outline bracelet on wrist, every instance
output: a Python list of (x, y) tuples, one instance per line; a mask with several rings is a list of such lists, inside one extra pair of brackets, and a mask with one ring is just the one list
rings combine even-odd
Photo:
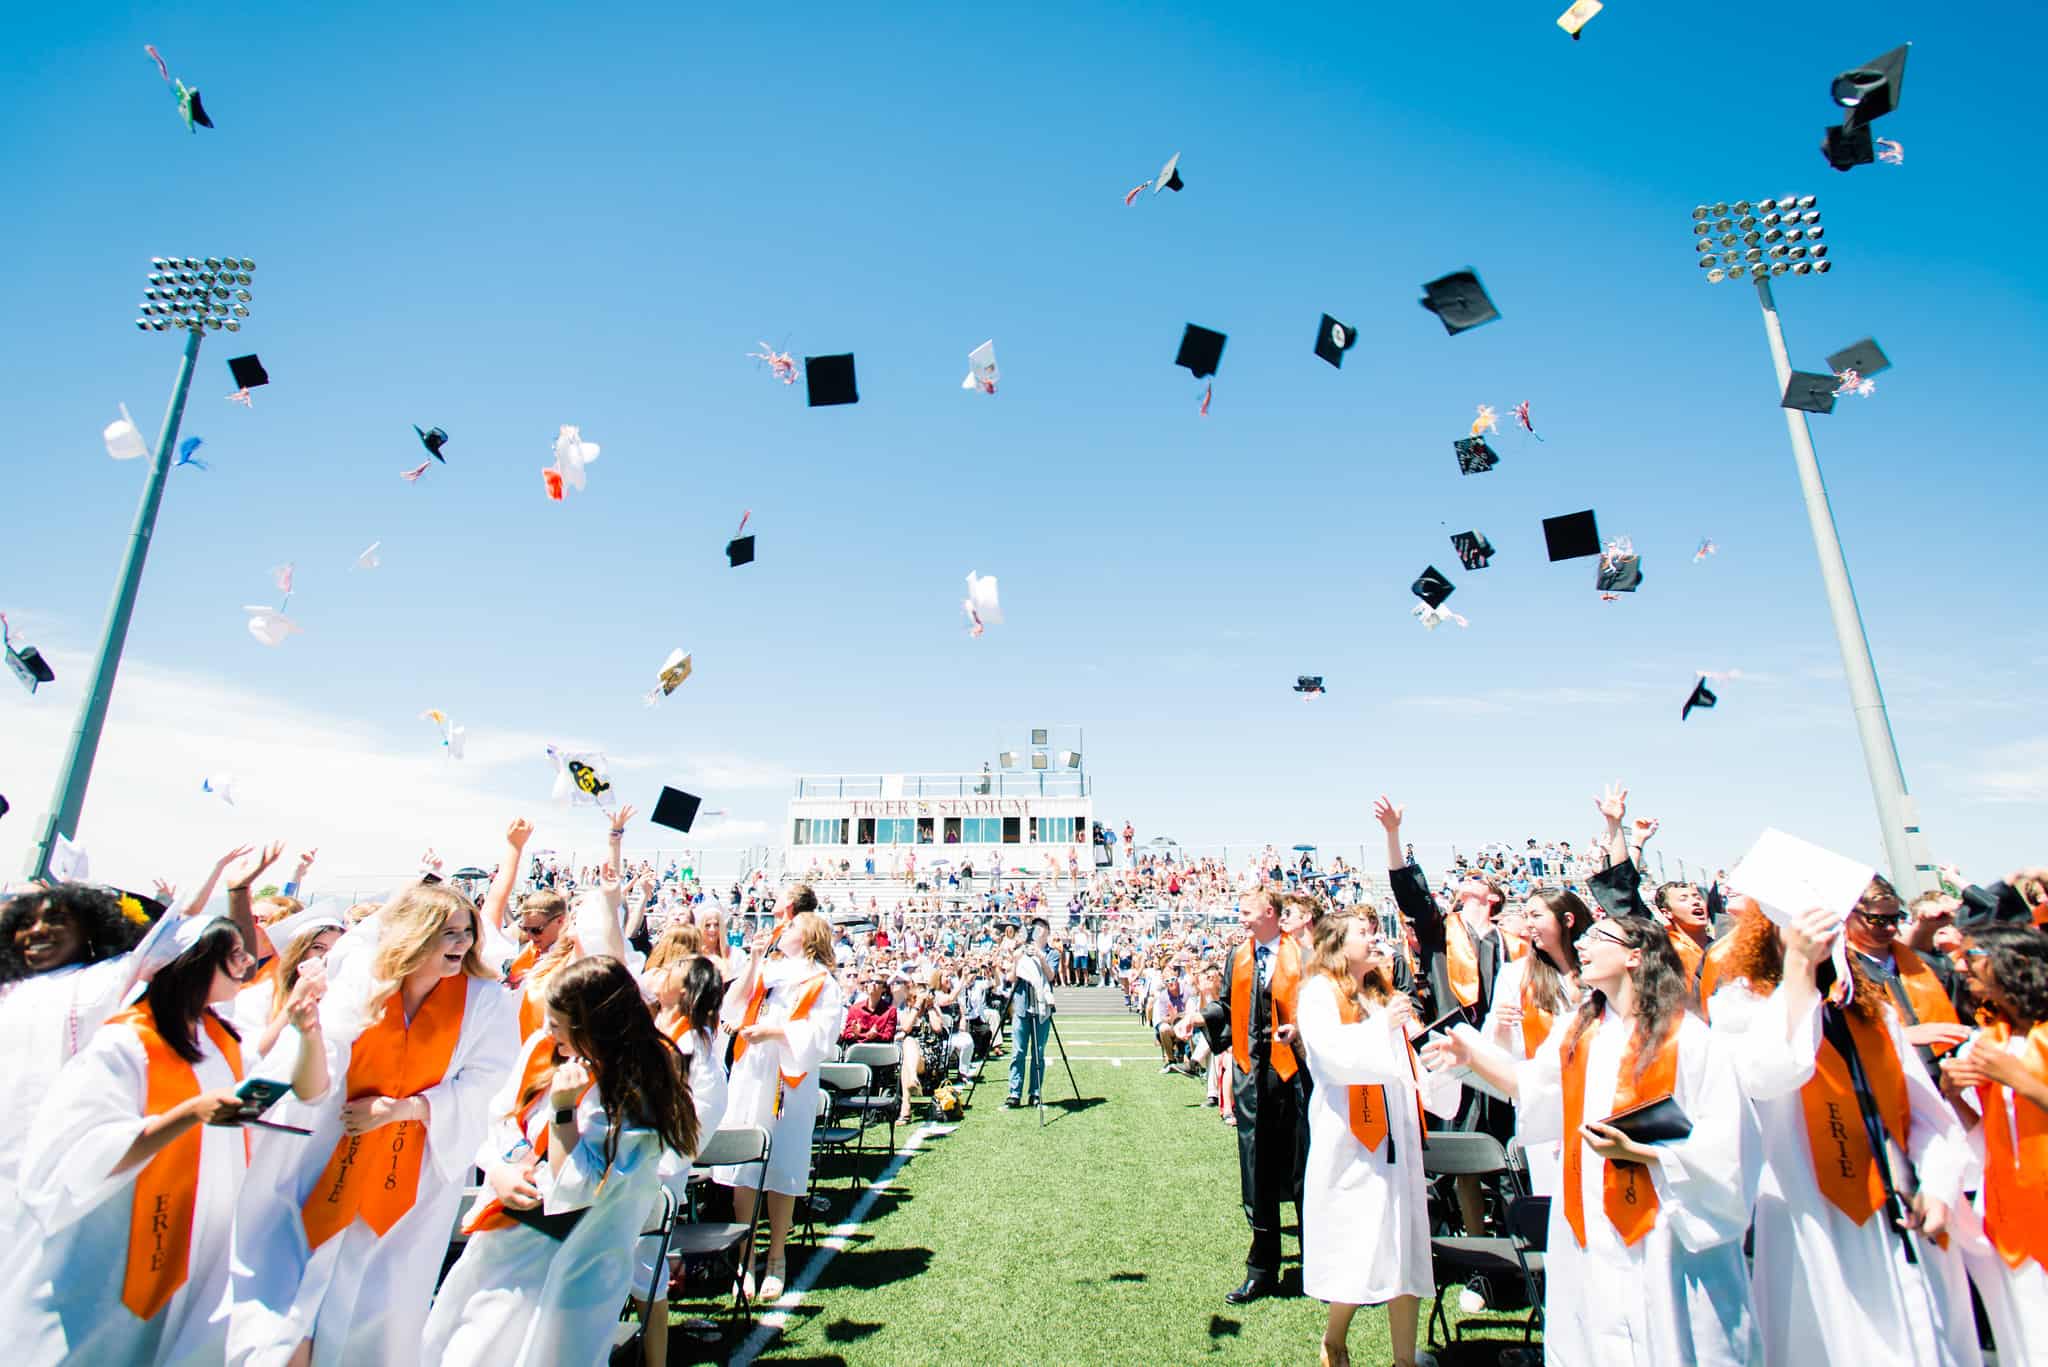
[(246, 893), (251, 890), (252, 884), (246, 883), (239, 885), (228, 884), (226, 891), (230, 893), (234, 893), (239, 892)]

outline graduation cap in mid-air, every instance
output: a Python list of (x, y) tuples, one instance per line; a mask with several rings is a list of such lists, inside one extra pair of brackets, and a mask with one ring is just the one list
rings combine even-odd
[(1451, 543), (1465, 569), (1471, 571), (1485, 568), (1495, 550), (1483, 534), (1475, 530), (1469, 530), (1451, 535)]
[(233, 379), (240, 390), (247, 390), (266, 385), (269, 381), (269, 377), (257, 354), (229, 358), (228, 363)]
[(1499, 463), (1499, 457), (1482, 437), (1470, 437), (1456, 440), (1454, 444), (1461, 475), (1488, 472)]
[(1844, 118), (1844, 126), (1852, 129), (1863, 126), (1897, 108), (1902, 97), (1903, 76), (1910, 43), (1885, 53), (1858, 67), (1849, 69), (1836, 76), (1831, 84), (1830, 96), (1834, 103), (1848, 111)]
[(1603, 557), (1596, 573), (1596, 588), (1603, 593), (1635, 592), (1643, 580), (1640, 555), (1629, 553)]
[(664, 785), (650, 817), (655, 824), (688, 833), (699, 812), (701, 800), (698, 796)]
[(1830, 414), (1835, 406), (1836, 392), (1841, 382), (1836, 376), (1794, 371), (1789, 378), (1780, 407), (1819, 414)]
[(1873, 135), (1869, 127), (1855, 127), (1846, 125), (1827, 127), (1821, 148), (1831, 168), (1845, 172), (1856, 166), (1875, 163), (1875, 144)]
[(1827, 357), (1829, 369), (1838, 376), (1847, 371), (1854, 371), (1860, 378), (1868, 378), (1888, 369), (1891, 363), (1874, 339), (1865, 338)]
[(415, 423), (415, 430), (422, 444), (429, 454), (442, 463), (446, 463), (443, 449), (449, 440), (448, 434), (438, 426), (423, 430)]
[(1682, 707), (1681, 718), (1682, 722), (1688, 718), (1691, 710), (1698, 708), (1712, 709), (1718, 701), (1716, 694), (1707, 687), (1707, 680), (1703, 675), (1696, 683), (1694, 688)]
[(1542, 523), (1548, 557), (1553, 562), (1601, 555), (1603, 547), (1598, 532), (1595, 512), (1589, 509), (1574, 513), (1545, 518)]
[(1429, 282), (1423, 286), (1425, 293), (1420, 305), (1439, 316), (1448, 334), (1452, 335), (1498, 319), (1500, 315), (1475, 273), (1468, 268)]
[(735, 568), (752, 563), (755, 558), (755, 538), (751, 533), (731, 539), (726, 547), (730, 567)]
[(1195, 378), (1214, 377), (1220, 365), (1220, 358), (1227, 340), (1226, 334), (1190, 323), (1185, 326), (1184, 333), (1174, 364), (1188, 369)]
[(1155, 195), (1162, 190), (1170, 190), (1177, 192), (1183, 189), (1184, 183), (1177, 170), (1178, 161), (1181, 154), (1177, 151), (1169, 159), (1152, 183), (1152, 188)]
[(1356, 339), (1356, 331), (1327, 314), (1323, 314), (1321, 320), (1318, 335), (1314, 350), (1316, 355), (1334, 367), (1341, 368), (1344, 352), (1354, 344)]
[(1411, 592), (1426, 603), (1433, 609), (1440, 606), (1456, 589), (1447, 578), (1432, 565), (1427, 567), (1411, 586)]
[(1580, 38), (1583, 27), (1604, 8), (1602, 0), (1576, 0), (1555, 22), (1576, 41)]
[(32, 695), (40, 684), (52, 682), (55, 677), (53, 671), (37, 649), (31, 645), (16, 646), (7, 637), (4, 617), (0, 617), (0, 648), (4, 648), (8, 666)]
[(1326, 693), (1322, 676), (1297, 676), (1297, 681), (1292, 690), (1306, 696)]
[(855, 404), (859, 401), (856, 380), (855, 359), (852, 353), (804, 358), (804, 367), (808, 405), (812, 407)]

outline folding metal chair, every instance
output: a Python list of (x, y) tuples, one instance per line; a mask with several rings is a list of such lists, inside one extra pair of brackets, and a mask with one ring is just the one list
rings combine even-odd
[[(903, 1056), (900, 1043), (864, 1043), (851, 1046), (847, 1051), (846, 1063), (866, 1065), (871, 1073), (869, 1088), (857, 1097), (846, 1100), (842, 1109), (859, 1112), (861, 1116), (860, 1135), (855, 1148), (856, 1169), (865, 1153), (865, 1133), (874, 1116), (879, 1113), (886, 1119), (889, 1137), (889, 1151), (894, 1152), (894, 1131), (902, 1101), (911, 1080), (902, 1076)], [(893, 1070), (896, 1086), (894, 1091), (876, 1091), (874, 1078), (888, 1076), (887, 1070)]]
[[(701, 1258), (736, 1253), (736, 1273), (742, 1272), (756, 1239), (765, 1204), (764, 1191), (771, 1144), (769, 1131), (758, 1126), (721, 1129), (703, 1143), (692, 1164), (700, 1168), (759, 1165), (751, 1220), (747, 1222), (692, 1222), (671, 1227), (669, 1246), (679, 1258)], [(733, 1310), (736, 1319), (743, 1314), (751, 1325), (752, 1307), (743, 1275), (736, 1275)]]
[[(1454, 1330), (1443, 1311), (1444, 1294), (1482, 1277), (1491, 1289), (1524, 1285), (1522, 1256), (1513, 1239), (1506, 1236), (1468, 1235), (1431, 1237), (1433, 1277), (1437, 1287), (1428, 1322), (1428, 1341), (1431, 1347), (1462, 1339), (1463, 1321)], [(1485, 1133), (1428, 1131), (1423, 1154), (1426, 1175), (1431, 1179), (1469, 1176), (1498, 1180), (1509, 1175), (1507, 1155), (1498, 1141)]]

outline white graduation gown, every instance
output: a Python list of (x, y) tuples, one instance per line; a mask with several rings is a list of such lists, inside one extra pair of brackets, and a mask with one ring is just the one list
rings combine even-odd
[[(801, 1196), (808, 1190), (812, 1139), (818, 1111), (818, 1065), (828, 1058), (840, 1035), (845, 1011), (844, 995), (832, 972), (809, 960), (771, 960), (759, 967), (768, 988), (756, 1024), (784, 1024), (787, 1038), (749, 1047), (731, 1069), (724, 1127), (759, 1126), (770, 1130), (772, 1148), (764, 1186), (770, 1192)], [(722, 1185), (753, 1187), (760, 1173), (759, 1165), (713, 1166), (712, 1179)], [(787, 1016), (797, 1005), (804, 983), (821, 971), (827, 976), (807, 1018), (792, 1022)], [(776, 1115), (777, 1072), (802, 1075), (802, 1082), (782, 1093), (780, 1115)], [(743, 1024), (743, 1003), (727, 1011), (722, 1023), (735, 1033)]]
[[(201, 1125), (200, 1160), (194, 1202), (187, 1279), (157, 1316), (141, 1321), (122, 1303), (135, 1183), (143, 1167), (112, 1176), (112, 1169), (142, 1131), (147, 1085), (147, 1052), (132, 1026), (106, 1024), (60, 1073), (30, 1127), (20, 1171), (21, 1188), (37, 1232), (27, 1243), (6, 1249), (8, 1258), (25, 1252), (34, 1270), (20, 1282), (28, 1293), (0, 1304), (0, 1336), (10, 1367), (42, 1367), (46, 1364), (170, 1364), (217, 1367), (225, 1354), (228, 1259), (237, 1194), (246, 1170), (243, 1129)], [(196, 1035), (202, 1058), (193, 1068), (201, 1092), (235, 1085), (238, 1079), (205, 1030)]]
[[(330, 970), (331, 987), (321, 1009), (333, 1086), (319, 1104), (309, 1106), (287, 1097), (267, 1118), (312, 1129), (311, 1137), (266, 1133), (259, 1139), (236, 1221), (230, 1362), (281, 1367), (302, 1339), (313, 1337), (313, 1367), (389, 1367), (420, 1362), (420, 1333), (478, 1145), (492, 1122), (491, 1101), (513, 1070), (519, 1045), (516, 996), (494, 980), (468, 978), (460, 1035), (442, 1082), (423, 1093), (431, 1110), (415, 1203), (380, 1239), (361, 1217), (313, 1251), (308, 1246), (302, 1208), (342, 1136), (339, 1112), (350, 1090), (345, 1073), (367, 1004), (362, 980)], [(357, 927), (329, 955), (335, 963)], [(278, 1048), (294, 1047), (295, 1032), (287, 1032)], [(273, 1074), (276, 1066), (268, 1055), (261, 1070)]]
[[(1301, 983), (1296, 1018), (1314, 1085), (1309, 1102), (1309, 1147), (1300, 1205), (1304, 1294), (1326, 1302), (1375, 1306), (1402, 1295), (1428, 1297), (1434, 1293), (1420, 1119), (1415, 1108), (1418, 1088), (1430, 1112), (1446, 1118), (1455, 1117), (1462, 1091), (1456, 1079), (1420, 1068), (1412, 1075), (1401, 1028), (1383, 1007), (1356, 1023), (1342, 1023), (1334, 982), (1319, 973)], [(1349, 1128), (1350, 1085), (1384, 1085), (1394, 1162), (1389, 1161), (1386, 1142), (1368, 1152)]]
[[(688, 1058), (691, 1097), (698, 1124), (699, 1144), (706, 1142), (721, 1127), (727, 1107), (728, 1081), (723, 1061), (724, 1033), (715, 1027), (709, 1031), (691, 1031), (678, 1042)], [(652, 1282), (656, 1300), (664, 1297), (667, 1285), (666, 1267), (657, 1275), (655, 1264), (661, 1241), (656, 1235), (643, 1238), (637, 1247), (633, 1294), (643, 1298)], [(673, 1199), (677, 1212), (686, 1209), (688, 1181), (692, 1167), (690, 1159), (664, 1150), (661, 1162), (661, 1184)], [(652, 1228), (662, 1206), (658, 1197), (652, 1199), (644, 1228)]]
[[(2030, 1259), (2009, 1267), (1983, 1228), (1982, 1207), (1989, 1193), (1979, 1191), (1975, 1205), (1965, 1204), (1957, 1211), (1953, 1224), (1955, 1240), (1963, 1255), (1968, 1273), (1984, 1302), (2000, 1364), (2048, 1362), (2048, 1269)], [(2031, 1105), (2008, 1089), (2002, 1093), (2007, 1110), (2008, 1134), (2017, 1132), (2017, 1107)], [(2007, 1051), (2023, 1055), (2028, 1039), (2022, 1034), (2007, 1039)], [(1973, 1153), (1982, 1158), (1982, 1130), (1972, 1131)], [(1981, 1033), (1964, 1046), (1964, 1052), (1987, 1045)]]
[[(1694, 1126), (1687, 1139), (1658, 1146), (1661, 1162), (1650, 1170), (1660, 1207), (1652, 1229), (1632, 1247), (1624, 1244), (1604, 1211), (1605, 1162), (1588, 1146), (1581, 1152), (1580, 1191), (1587, 1245), (1580, 1248), (1571, 1230), (1561, 1193), (1551, 1204), (1547, 1241), (1544, 1339), (1546, 1362), (1571, 1367), (1725, 1367), (1764, 1361), (1752, 1322), (1748, 1278), (1740, 1244), (1749, 1218), (1741, 1175), (1741, 1114), (1745, 1105), (1729, 1058), (1704, 1021), (1687, 1013), (1680, 1019), (1675, 1100)], [(1529, 1143), (1564, 1142), (1561, 1049), (1572, 1022), (1564, 1018), (1535, 1057), (1516, 1067), (1521, 1134)], [(1633, 1031), (1610, 1010), (1590, 1042), (1585, 1080), (1584, 1120), (1611, 1115), (1621, 1066)]]
[[(1480, 1034), (1519, 1061), (1526, 1058), (1526, 1039), (1522, 1023), (1507, 1023), (1498, 1018), (1502, 1005), (1509, 1002), (1519, 1009), (1532, 952), (1519, 958), (1510, 960), (1499, 969), (1488, 1013), (1480, 1029)], [(1546, 1197), (1555, 1196), (1561, 1182), (1562, 1144), (1556, 1140), (1532, 1144), (1519, 1132), (1519, 1114), (1513, 1144), (1522, 1150), (1532, 1194)], [(1571, 1017), (1570, 1011), (1559, 1011), (1553, 1018), (1552, 1031), (1567, 1027)]]
[[(423, 1332), (422, 1361), (444, 1367), (602, 1367), (612, 1351), (612, 1332), (631, 1285), (636, 1240), (659, 1185), (664, 1146), (655, 1131), (625, 1128), (609, 1170), (603, 1152), (610, 1124), (594, 1086), (576, 1108), (580, 1141), (559, 1172), (544, 1158), (534, 1173), (546, 1213), (586, 1212), (562, 1240), (520, 1223), (471, 1235), (436, 1295)], [(478, 1155), (478, 1164), (498, 1165), (520, 1137), (520, 1127), (502, 1118)], [(525, 1136), (532, 1143), (549, 1124), (553, 1107), (544, 1099), (529, 1118)], [(509, 1112), (517, 1099), (502, 1092), (497, 1101)]]
[[(1717, 990), (1709, 1007), (1716, 1031), (1728, 1034), (1742, 1084), (1757, 1111), (1762, 1148), (1756, 1192), (1753, 1282), (1758, 1325), (1769, 1363), (1857, 1367), (1896, 1363), (1927, 1367), (1957, 1367), (1981, 1362), (1966, 1275), (1958, 1249), (1943, 1250), (1913, 1233), (1918, 1264), (1907, 1263), (1900, 1240), (1881, 1211), (1859, 1226), (1824, 1197), (1817, 1184), (1800, 1089), (1812, 1077), (1822, 1032), (1819, 1001), (1799, 1020), (1789, 1044), (1783, 992), (1759, 1000), (1743, 981)], [(1903, 1037), (1897, 1015), (1887, 1009), (1888, 1030), (1900, 1058), (1911, 1115), (1909, 1150), (1922, 1189), (1955, 1209), (1977, 1164), (1960, 1123)], [(1895, 1172), (1901, 1172), (1895, 1144), (1888, 1143)]]

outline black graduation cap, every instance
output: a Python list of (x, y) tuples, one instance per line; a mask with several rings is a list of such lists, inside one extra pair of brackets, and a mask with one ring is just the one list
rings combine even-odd
[(1850, 128), (1861, 126), (1897, 108), (1902, 95), (1903, 76), (1909, 44), (1894, 49), (1861, 66), (1841, 73), (1832, 82), (1830, 94), (1836, 104), (1849, 111), (1845, 117), (1844, 126)]
[(858, 402), (854, 354), (848, 353), (827, 356), (805, 357), (804, 366), (808, 403), (810, 407), (854, 404)]
[(210, 129), (215, 127), (203, 106), (200, 90), (195, 87), (187, 89), (190, 117), (193, 124)]
[(1500, 315), (1474, 272), (1469, 268), (1426, 283), (1421, 306), (1437, 314), (1450, 335), (1499, 319)]
[(53, 671), (37, 649), (31, 645), (16, 647), (10, 644), (5, 649), (8, 666), (32, 695), (40, 684), (52, 682), (54, 678)]
[(1341, 368), (1343, 352), (1347, 350), (1356, 342), (1356, 331), (1327, 314), (1323, 314), (1314, 350), (1316, 355), (1334, 367)]
[(1685, 721), (1694, 707), (1712, 709), (1718, 701), (1716, 694), (1707, 687), (1707, 681), (1703, 675), (1696, 684), (1681, 710), (1681, 721)]
[(0, 817), (4, 817), (10, 809), (10, 805), (4, 796), (0, 796)]
[(1153, 180), (1153, 193), (1157, 193), (1162, 189), (1177, 192), (1183, 189), (1184, 183), (1177, 170), (1178, 161), (1181, 154), (1177, 151), (1162, 168), (1161, 173)]
[(1456, 440), (1454, 444), (1461, 475), (1488, 472), (1499, 463), (1499, 457), (1482, 437), (1470, 437)]
[(267, 384), (270, 378), (256, 354), (228, 359), (232, 376), (239, 389), (253, 389)]
[(1427, 567), (1411, 586), (1411, 592), (1433, 609), (1438, 607), (1456, 591), (1454, 585), (1432, 565)]
[(1595, 513), (1590, 509), (1581, 512), (1545, 518), (1542, 523), (1548, 558), (1552, 562), (1601, 555), (1602, 549)]
[(1845, 124), (1826, 128), (1821, 149), (1829, 163), (1835, 170), (1845, 172), (1858, 165), (1871, 164), (1875, 161), (1874, 137), (1868, 127), (1852, 127)]
[(753, 562), (755, 558), (755, 537), (750, 534), (729, 541), (726, 548), (730, 567), (736, 568)]
[(664, 785), (650, 818), (655, 823), (687, 834), (698, 814), (701, 803), (701, 798)]
[(1495, 550), (1483, 534), (1475, 530), (1452, 534), (1450, 541), (1467, 572), (1485, 568)]
[(425, 448), (436, 460), (446, 463), (442, 450), (450, 438), (443, 428), (436, 427), (422, 431), (415, 423), (415, 430)]
[(1216, 375), (1227, 338), (1225, 334), (1189, 323), (1186, 327), (1174, 365), (1188, 368), (1195, 379)]
[(1867, 337), (1828, 357), (1827, 362), (1831, 371), (1839, 376), (1843, 371), (1854, 370), (1860, 377), (1867, 378), (1889, 368), (1890, 362), (1874, 340)]
[(1643, 579), (1640, 556), (1626, 555), (1609, 560), (1604, 557), (1596, 573), (1596, 587), (1599, 591), (1608, 593), (1635, 592)]
[(1835, 406), (1836, 390), (1841, 386), (1837, 376), (1794, 371), (1791, 375), (1780, 407), (1820, 414), (1830, 414)]
[(1322, 676), (1304, 676), (1298, 676), (1296, 683), (1293, 687), (1293, 691), (1306, 695), (1323, 693), (1325, 690)]

